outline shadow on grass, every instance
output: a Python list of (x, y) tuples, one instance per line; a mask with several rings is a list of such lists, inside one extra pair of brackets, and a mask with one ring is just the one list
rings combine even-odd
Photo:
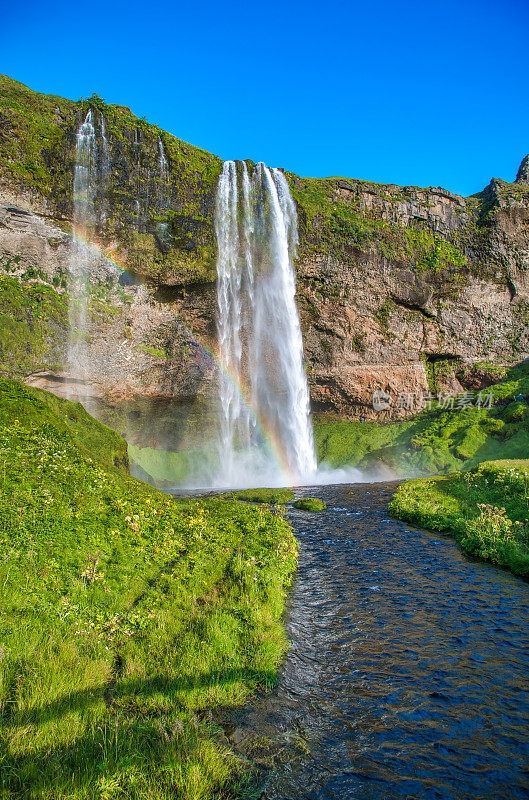
[[(91, 782), (109, 778), (118, 773), (125, 782), (131, 769), (153, 771), (163, 768), (162, 781), (167, 779), (172, 765), (179, 771), (184, 759), (188, 761), (198, 754), (201, 739), (211, 732), (211, 725), (204, 716), (208, 708), (200, 707), (190, 710), (178, 695), (196, 690), (220, 687), (239, 681), (255, 686), (273, 683), (275, 675), (271, 672), (237, 669), (186, 675), (172, 680), (160, 674), (146, 680), (140, 679), (120, 682), (113, 689), (111, 697), (107, 697), (108, 685), (74, 692), (36, 709), (14, 713), (0, 722), (0, 792), (8, 790), (8, 796), (36, 797), (50, 790), (55, 798), (68, 790), (68, 796), (73, 796), (74, 788), (86, 790)], [(19, 753), (13, 752), (12, 741), (16, 740), (18, 731), (47, 724), (69, 714), (86, 716), (86, 729), (70, 743), (49, 745)], [(90, 717), (90, 709), (102, 702), (106, 702), (107, 712)]]
[[(37, 709), (31, 709), (20, 712), (15, 710), (0, 719), (0, 728), (12, 728), (32, 726), (51, 721), (73, 712), (83, 712), (102, 701), (113, 711), (139, 710), (139, 704), (134, 702), (156, 695), (162, 695), (173, 703), (175, 711), (185, 709), (187, 705), (176, 698), (179, 693), (224, 686), (239, 681), (255, 686), (259, 684), (272, 685), (275, 679), (275, 673), (242, 669), (235, 669), (183, 676), (172, 680), (160, 674), (150, 679), (139, 679), (112, 685), (112, 691), (108, 692), (111, 684), (76, 691), (49, 703)], [(152, 717), (166, 713), (166, 709), (157, 709), (154, 705), (151, 710), (145, 708), (140, 711)]]

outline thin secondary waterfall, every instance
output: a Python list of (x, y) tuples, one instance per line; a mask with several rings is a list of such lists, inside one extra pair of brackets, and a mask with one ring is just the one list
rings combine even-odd
[(86, 241), (86, 229), (95, 225), (96, 159), (96, 137), (92, 110), (89, 110), (76, 135), (76, 145), (73, 193), (73, 232), (70, 256), (70, 303), (69, 310), (70, 334), (68, 350), (68, 365), (71, 381), (70, 395), (80, 399), (87, 395), (89, 373), (88, 364), (87, 341), (89, 334), (90, 267), (94, 259), (93, 249)]
[(293, 264), (297, 243), (297, 213), (286, 179), (281, 171), (258, 164), (251, 179), (243, 162), (238, 170), (235, 161), (225, 162), (218, 186), (215, 221), (219, 255), (217, 265), (218, 331), (221, 369), (219, 392), (221, 420), (219, 443), (222, 483), (226, 485), (274, 485), (307, 481), (316, 471), (309, 403), (309, 393), (303, 366), (303, 346), (295, 299), (295, 277)]
[(108, 180), (111, 169), (110, 164), (110, 145), (106, 133), (106, 124), (105, 119), (101, 114), (101, 140), (102, 144), (101, 153), (101, 175), (103, 183), (104, 183)]
[(159, 170), (160, 178), (165, 181), (168, 179), (169, 167), (168, 163), (161, 138), (158, 138), (158, 158)]

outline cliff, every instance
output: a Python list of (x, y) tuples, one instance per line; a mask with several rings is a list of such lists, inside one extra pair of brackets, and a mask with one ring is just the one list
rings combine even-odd
[[(136, 422), (149, 419), (141, 404), (155, 402), (172, 448), (182, 444), (174, 429), (175, 401), (191, 442), (196, 401), (211, 394), (215, 348), (215, 243), (213, 219), (216, 185), (222, 161), (135, 116), (129, 109), (104, 103), (99, 97), (77, 102), (37, 94), (7, 77), (0, 77), (0, 368), (5, 376), (22, 377), (60, 393), (69, 377), (64, 374), (75, 135), (89, 108), (93, 110), (99, 151), (96, 217), (88, 235), (101, 254), (92, 278), (92, 385), (95, 395), (105, 398), (110, 409), (127, 402)], [(396, 405), (399, 394), (408, 398), (397, 414), (404, 416), (415, 411), (411, 400), (428, 391), (457, 391), (490, 383), (491, 366), (505, 366), (529, 357), (529, 177), (526, 157), (513, 184), (495, 179), (478, 195), (464, 199), (441, 188), (399, 187), (343, 178), (310, 179), (285, 172), (298, 209), (300, 242), (297, 262), (298, 302), (304, 338), (306, 364), (314, 410), (327, 418), (375, 416), (371, 403), (374, 389), (387, 390)], [(154, 435), (144, 428), (141, 443), (154, 442)]]

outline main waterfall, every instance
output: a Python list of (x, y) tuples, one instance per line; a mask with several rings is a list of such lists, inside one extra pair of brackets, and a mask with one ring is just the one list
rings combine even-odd
[(295, 276), (293, 265), (297, 244), (297, 217), (295, 204), (283, 173), (259, 163), (251, 178), (243, 161), (238, 169), (235, 161), (224, 162), (217, 193), (215, 224), (218, 247), (217, 280), (219, 356), (221, 369), (219, 392), (221, 420), (219, 442), (222, 484), (232, 486), (297, 484), (308, 481), (317, 472), (310, 418), (309, 395), (303, 364), (303, 347), (299, 319), (295, 302)]

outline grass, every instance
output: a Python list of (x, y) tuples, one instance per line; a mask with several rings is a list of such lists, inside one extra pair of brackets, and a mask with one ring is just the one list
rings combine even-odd
[[(334, 467), (349, 465), (368, 470), (376, 469), (377, 465), (385, 464), (401, 476), (419, 476), (440, 473), (451, 473), (474, 466), (485, 460), (524, 458), (529, 451), (529, 405), (517, 399), (520, 394), (529, 399), (529, 364), (524, 362), (508, 370), (504, 380), (483, 391), (484, 397), (492, 393), (492, 408), (471, 406), (460, 409), (424, 412), (412, 420), (379, 426), (375, 424), (342, 422), (316, 424), (314, 433), (318, 459)], [(474, 403), (477, 392), (469, 396)]]
[(116, 466), (104, 447), (120, 438), (81, 413), (80, 407), (3, 380), (0, 394), (1, 558), (0, 567), (0, 776), (3, 798), (209, 798), (242, 775), (237, 758), (218, 741), (211, 712), (223, 706), (242, 703), (257, 686), (271, 684), (286, 644), (281, 618), (285, 595), (296, 564), (296, 545), (289, 526), (280, 512), (227, 500), (175, 500), (129, 477), (122, 461)]
[(116, 433), (90, 416), (80, 403), (72, 403), (61, 399), (46, 391), (27, 387), (12, 380), (0, 379), (0, 429), (6, 428), (17, 422), (25, 428), (35, 429), (44, 424), (50, 425), (59, 435), (66, 436), (85, 458), (94, 457), (102, 467), (115, 470), (121, 474), (128, 474), (129, 465), (126, 442)]
[(266, 504), (275, 505), (289, 503), (294, 499), (294, 494), (292, 490), (287, 488), (259, 488), (253, 489), (240, 490), (224, 494), (223, 497), (251, 503)]
[(451, 533), (467, 553), (506, 568), (525, 579), (529, 578), (529, 460), (504, 460), (484, 462), (470, 470), (456, 475), (408, 481), (401, 485), (389, 504), (390, 511), (397, 517), (413, 524)]
[(317, 512), (321, 511), (326, 510), (327, 506), (325, 502), (318, 498), (306, 497), (297, 500), (293, 503), (293, 507), (300, 510), (311, 512)]

